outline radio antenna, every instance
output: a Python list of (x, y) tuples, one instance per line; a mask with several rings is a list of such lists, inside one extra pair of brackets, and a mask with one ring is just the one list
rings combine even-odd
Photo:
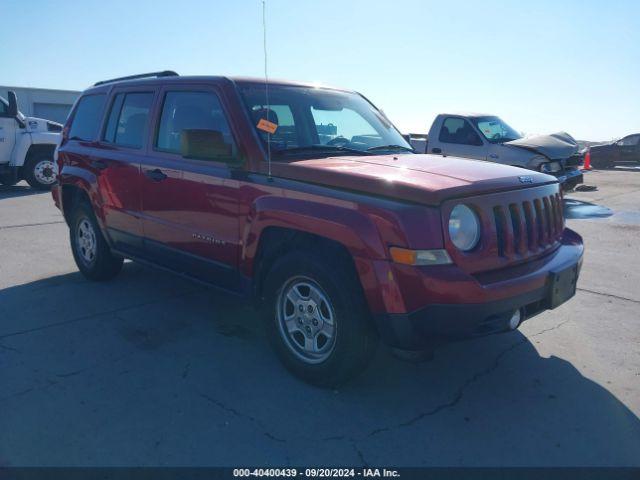
[[(267, 121), (270, 121), (269, 116), (270, 111), (269, 88), (267, 54), (267, 38), (266, 15), (266, 0), (262, 0), (263, 26), (263, 39), (264, 61), (265, 92), (267, 112), (266, 117)], [(271, 174), (271, 133), (267, 131), (267, 149), (268, 171), (268, 177), (270, 181), (272, 179)]]

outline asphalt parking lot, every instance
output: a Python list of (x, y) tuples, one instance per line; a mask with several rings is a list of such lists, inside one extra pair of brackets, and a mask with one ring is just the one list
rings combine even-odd
[(585, 182), (599, 187), (598, 191), (571, 194), (567, 209), (568, 225), (584, 236), (587, 254), (575, 299), (524, 324), (519, 331), (446, 346), (437, 351), (433, 360), (414, 364), (399, 360), (383, 347), (366, 373), (339, 391), (317, 389), (295, 380), (282, 368), (268, 347), (255, 313), (248, 307), (215, 292), (173, 276), (128, 263), (117, 280), (103, 284), (87, 282), (76, 270), (68, 243), (67, 228), (48, 193), (36, 193), (24, 184), (0, 188), (0, 466), (60, 465), (266, 465), (497, 466), (640, 466), (640, 168), (589, 172)]

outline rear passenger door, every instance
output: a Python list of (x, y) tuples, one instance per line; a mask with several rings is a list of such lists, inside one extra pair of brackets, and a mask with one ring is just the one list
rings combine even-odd
[(235, 137), (228, 122), (223, 103), (217, 89), (209, 84), (163, 88), (154, 125), (154, 133), (149, 157), (142, 163), (142, 202), (146, 252), (155, 262), (233, 291), (240, 288), (237, 266), (239, 247), (238, 199), (240, 183), (237, 178), (240, 171)]
[(439, 134), (438, 141), (440, 142), (443, 155), (453, 156), (485, 160), (488, 154), (488, 145), (483, 142), (479, 135), (469, 121), (464, 118), (458, 117), (446, 117), (443, 122)]
[(150, 115), (157, 88), (115, 88), (110, 97), (108, 109), (100, 138), (99, 147), (91, 158), (91, 165), (96, 170), (108, 234), (117, 250), (136, 255), (142, 251), (143, 233), (141, 215), (141, 189), (140, 164), (146, 154)]

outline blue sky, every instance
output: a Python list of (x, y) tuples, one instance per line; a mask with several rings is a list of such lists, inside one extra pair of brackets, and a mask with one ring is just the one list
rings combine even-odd
[[(640, 2), (634, 1), (448, 1), (267, 0), (267, 10), (270, 77), (313, 81), (359, 90), (385, 111), (402, 131), (425, 132), (436, 114), (443, 111), (479, 111), (498, 114), (518, 130), (536, 134), (564, 130), (581, 139), (604, 140), (640, 131)], [(99, 79), (169, 68), (184, 74), (220, 74), (259, 76), (263, 73), (261, 0), (148, 0), (136, 1), (114, 0), (3, 0), (0, 36), (0, 84), (81, 90)]]

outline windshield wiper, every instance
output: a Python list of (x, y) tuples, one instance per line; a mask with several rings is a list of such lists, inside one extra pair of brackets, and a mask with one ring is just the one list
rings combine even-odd
[(392, 145), (386, 145), (370, 147), (366, 151), (370, 152), (374, 151), (383, 150), (399, 150), (404, 151), (415, 152), (413, 148), (403, 146), (394, 144), (390, 144)]
[(345, 147), (341, 146), (325, 145), (310, 145), (306, 146), (287, 148), (275, 151), (274, 153), (278, 154), (301, 153), (309, 152), (313, 153), (318, 152), (326, 152), (330, 153), (341, 152), (351, 153), (361, 155), (369, 155), (366, 151)]

